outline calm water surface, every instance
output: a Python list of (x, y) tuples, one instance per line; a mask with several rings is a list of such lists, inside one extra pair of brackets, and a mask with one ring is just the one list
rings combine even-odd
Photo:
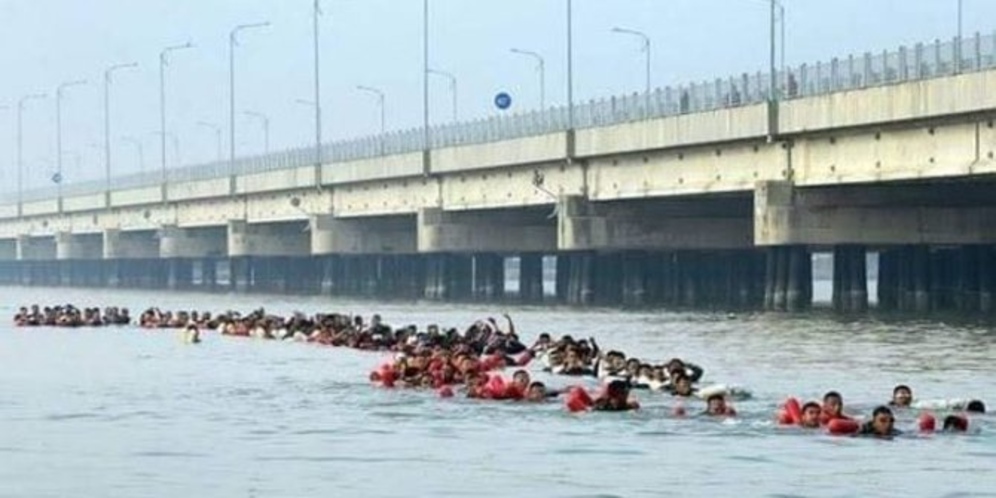
[[(981, 397), (996, 406), (996, 333), (986, 324), (875, 320), (841, 321), (819, 314), (807, 317), (523, 308), (353, 302), (306, 298), (0, 288), (0, 311), (9, 318), (19, 303), (71, 302), (80, 305), (124, 304), (136, 312), (145, 307), (246, 310), (263, 305), (276, 312), (332, 310), (382, 314), (393, 325), (437, 323), (461, 327), (484, 315), (510, 310), (528, 340), (543, 331), (597, 337), (601, 345), (657, 360), (679, 355), (704, 365), (708, 381), (735, 383), (753, 388), (756, 398), (736, 405), (742, 416), (737, 422), (669, 419), (670, 399), (638, 392), (646, 408), (638, 413), (568, 415), (559, 402), (540, 406), (438, 399), (429, 394), (371, 388), (365, 376), (384, 356), (298, 344), (209, 337), (199, 346), (183, 345), (176, 333), (118, 329), (68, 331), (0, 326), (0, 497), (87, 497), (528, 496), (996, 496), (996, 419), (974, 418), (975, 434), (964, 436), (907, 437), (889, 441), (835, 438), (773, 427), (769, 421), (777, 403), (790, 394), (813, 399), (830, 389), (842, 390), (849, 405), (865, 410), (888, 398), (895, 383), (909, 383), (919, 398)], [(912, 415), (904, 415), (899, 424), (910, 428)], [(563, 379), (544, 379), (557, 386), (567, 385)]]

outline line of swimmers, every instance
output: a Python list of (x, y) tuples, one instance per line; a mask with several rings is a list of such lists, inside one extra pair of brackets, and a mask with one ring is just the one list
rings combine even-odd
[(38, 303), (29, 307), (25, 306), (20, 307), (14, 318), (15, 325), (19, 327), (38, 327), (42, 326), (59, 327), (95, 327), (115, 325), (129, 325), (131, 321), (128, 308), (106, 307), (102, 312), (99, 307), (87, 308), (78, 308), (72, 305), (57, 305), (41, 307)]
[[(702, 367), (675, 358), (662, 365), (651, 365), (617, 351), (601, 352), (594, 338), (576, 341), (569, 334), (554, 342), (549, 334), (541, 334), (532, 347), (526, 348), (519, 340), (510, 316), (506, 331), (492, 318), (475, 322), (462, 336), (454, 328), (442, 333), (434, 325), (422, 333), (414, 326), (393, 330), (376, 315), (365, 325), (362, 318), (339, 314), (318, 314), (308, 318), (299, 312), (288, 318), (269, 315), (262, 309), (243, 315), (233, 312), (217, 315), (193, 312), (164, 312), (152, 307), (140, 316), (141, 327), (182, 329), (186, 342), (201, 343), (200, 330), (204, 326), (228, 335), (303, 340), (367, 350), (389, 350), (401, 353), (396, 361), (371, 374), (371, 379), (388, 386), (427, 387), (439, 389), (440, 396), (453, 396), (452, 386), (465, 385), (468, 398), (525, 400), (538, 403), (564, 394), (569, 411), (625, 411), (639, 409), (640, 403), (631, 396), (631, 388), (663, 390), (680, 397), (700, 396), (707, 404), (701, 416), (736, 417), (736, 410), (726, 401), (733, 393), (728, 389), (710, 391), (692, 386), (704, 375)], [(812, 429), (826, 427), (833, 434), (860, 434), (887, 437), (898, 435), (893, 409), (952, 409), (970, 413), (985, 413), (985, 404), (979, 400), (916, 402), (908, 385), (895, 386), (890, 404), (875, 408), (870, 419), (861, 424), (843, 413), (843, 397), (837, 392), (826, 393), (822, 403), (812, 402), (801, 404), (791, 397), (776, 414), (779, 423)], [(129, 325), (128, 308), (107, 307), (102, 317), (99, 308), (80, 309), (68, 304), (42, 308), (37, 305), (22, 308), (14, 318), (18, 326)], [(509, 383), (489, 372), (509, 366), (525, 366), (538, 356), (547, 372), (560, 375), (597, 377), (606, 383), (594, 396), (578, 386), (563, 392), (549, 390), (542, 382), (532, 381), (527, 370), (516, 370)], [(940, 429), (944, 431), (966, 431), (969, 423), (965, 414), (946, 415)], [(937, 424), (930, 411), (922, 413), (919, 423), (921, 431), (934, 431)], [(676, 406), (674, 416), (688, 416), (684, 406)]]

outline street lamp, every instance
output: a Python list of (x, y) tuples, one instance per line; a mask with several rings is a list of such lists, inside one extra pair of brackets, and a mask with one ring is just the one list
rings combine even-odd
[[(568, 127), (569, 133), (573, 133), (575, 125), (574, 120), (574, 105), (573, 64), (573, 0), (566, 0), (566, 9), (567, 7), (566, 20), (567, 27), (566, 32), (567, 40), (566, 44), (567, 71), (568, 72), (567, 83), (568, 115)], [(573, 152), (573, 148), (569, 146), (568, 163), (572, 160)]]
[(270, 118), (265, 114), (253, 111), (245, 111), (244, 114), (249, 117), (257, 119), (261, 122), (264, 134), (264, 150), (266, 154), (269, 154), (270, 132)]
[(235, 61), (235, 48), (238, 44), (238, 34), (243, 30), (263, 28), (270, 25), (269, 21), (259, 23), (245, 24), (239, 25), (232, 29), (229, 36), (230, 90), (230, 175), (234, 175), (235, 162), (236, 158), (236, 139), (235, 116), (236, 112)]
[(512, 48), (511, 52), (515, 54), (531, 57), (537, 61), (537, 65), (539, 76), (539, 89), (540, 109), (545, 109), (545, 59), (539, 54), (537, 52)]
[(385, 94), (382, 90), (372, 87), (361, 85), (357, 86), (358, 90), (370, 93), (377, 97), (380, 114), (380, 133), (382, 141), (386, 131), (385, 106)]
[(222, 146), (222, 132), (221, 128), (217, 125), (204, 121), (198, 121), (197, 125), (211, 130), (214, 132), (216, 141), (216, 161), (220, 163), (223, 159)]
[(176, 134), (169, 132), (163, 133), (155, 131), (151, 133), (162, 138), (163, 144), (167, 138), (171, 141), (172, 146), (174, 155), (174, 162), (176, 167), (182, 166), (182, 163), (180, 151), (180, 142), (178, 137)]
[(424, 176), (429, 174), (429, 151), (431, 150), (430, 119), (429, 64), (430, 49), (429, 44), (429, 21), (430, 17), (429, 8), (429, 0), (423, 0), (423, 68), (422, 72), (423, 96), (423, 146), (424, 150), (423, 171)]
[(313, 11), (313, 31), (314, 53), (314, 108), (315, 114), (314, 118), (315, 126), (315, 150), (316, 182), (320, 188), (321, 177), (320, 170), (323, 162), (322, 145), (322, 126), (320, 64), (321, 60), (320, 55), (320, 18), (323, 14), (321, 9), (320, 0), (314, 0)]
[[(0, 111), (4, 111), (11, 110), (9, 106), (4, 104), (0, 104)], [(0, 169), (0, 183), (2, 183), (4, 179), (5, 174), (4, 176), (2, 169)]]
[(144, 146), (141, 140), (133, 137), (129, 137), (121, 137), (121, 141), (133, 145), (136, 149), (139, 161), (139, 167), (141, 172), (145, 173), (145, 167)]
[(454, 124), (458, 119), (458, 105), (457, 82), (456, 77), (451, 73), (444, 71), (430, 68), (427, 74), (443, 77), (450, 81), (450, 87), (452, 94), (452, 106), (453, 118)]
[(119, 64), (113, 65), (107, 68), (104, 73), (104, 150), (106, 185), (107, 190), (110, 191), (111, 187), (112, 162), (111, 157), (111, 128), (110, 105), (110, 87), (112, 80), (113, 72), (131, 68), (136, 68), (139, 64), (134, 63)]
[(23, 163), (23, 116), (25, 105), (28, 101), (48, 98), (46, 94), (33, 94), (24, 96), (18, 101), (17, 114), (17, 184), (18, 216), (21, 216), (23, 207), (24, 166)]
[(960, 74), (962, 61), (963, 37), (963, 0), (957, 0), (957, 40), (955, 52), (956, 59), (955, 74)]
[(86, 80), (78, 80), (61, 83), (56, 90), (56, 157), (56, 179), (58, 196), (61, 204), (62, 192), (63, 161), (62, 146), (62, 128), (61, 124), (62, 114), (62, 101), (65, 91), (69, 88), (87, 84)]
[(166, 117), (165, 69), (168, 64), (168, 56), (171, 52), (193, 48), (193, 44), (190, 41), (185, 44), (167, 47), (160, 52), (160, 128), (159, 132), (160, 136), (161, 154), (162, 182), (164, 189), (167, 182), (167, 165), (166, 140), (167, 138)]
[(652, 64), (651, 45), (651, 38), (643, 32), (631, 29), (619, 27), (614, 27), (612, 30), (613, 33), (631, 35), (640, 38), (643, 43), (642, 50), (645, 56), (645, 109), (649, 116), (651, 88), (652, 86), (651, 77)]

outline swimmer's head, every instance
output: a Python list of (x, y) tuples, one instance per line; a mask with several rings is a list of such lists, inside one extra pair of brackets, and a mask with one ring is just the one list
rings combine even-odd
[(891, 410), (885, 406), (878, 406), (873, 412), (871, 423), (871, 425), (876, 435), (888, 436), (893, 433), (895, 419)]
[(828, 413), (834, 415), (838, 415), (842, 414), (843, 404), (842, 396), (836, 391), (830, 391), (825, 394), (823, 398), (823, 410)]
[(626, 381), (620, 380), (612, 380), (607, 386), (606, 390), (606, 394), (610, 397), (624, 397), (628, 396), (630, 389), (629, 385)]
[(894, 406), (907, 407), (911, 404), (913, 397), (911, 388), (905, 385), (899, 385), (894, 388), (892, 403)]
[(713, 394), (707, 398), (707, 413), (711, 415), (727, 415), (727, 408), (724, 396), (720, 394)]
[(822, 412), (821, 406), (815, 402), (806, 402), (801, 409), (801, 416), (800, 425), (809, 428), (817, 428), (820, 424), (820, 416)]
[(965, 412), (982, 414), (986, 413), (986, 408), (984, 402), (980, 400), (971, 400), (966, 406)]
[(968, 420), (964, 417), (956, 415), (950, 415), (944, 418), (943, 429), (946, 432), (966, 432), (968, 429)]
[(529, 373), (525, 370), (519, 370), (515, 371), (512, 378), (514, 383), (521, 385), (522, 388), (525, 388), (530, 385), (530, 377)]
[(526, 400), (536, 402), (544, 401), (546, 397), (546, 389), (545, 385), (541, 382), (532, 382), (529, 386), (526, 395)]

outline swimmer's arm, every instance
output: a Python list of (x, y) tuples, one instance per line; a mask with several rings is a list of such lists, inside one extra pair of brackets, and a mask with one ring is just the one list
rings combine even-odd
[(689, 378), (693, 383), (698, 382), (702, 378), (704, 374), (704, 370), (699, 366), (695, 364), (691, 363), (686, 363), (686, 368), (691, 371), (689, 373)]
[(508, 325), (509, 331), (508, 329), (508, 334), (512, 335), (516, 335), (516, 330), (512, 318), (507, 314), (503, 314), (503, 317), (507, 319)]

